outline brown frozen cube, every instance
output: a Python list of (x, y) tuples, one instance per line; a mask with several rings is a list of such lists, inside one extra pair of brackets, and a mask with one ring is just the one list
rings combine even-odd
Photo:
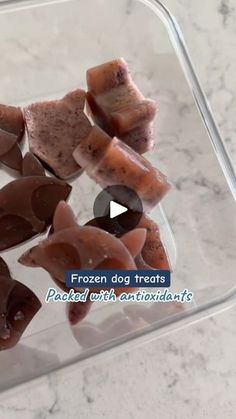
[(60, 100), (57, 100), (32, 104), (25, 108), (24, 112), (29, 140), (29, 147), (31, 152), (36, 155), (50, 171), (60, 178), (65, 179), (73, 177), (81, 172), (81, 168), (75, 161), (72, 154), (74, 150), (83, 138), (89, 134), (91, 127), (90, 122), (84, 112), (85, 101), (86, 93), (79, 89), (68, 94)]
[(152, 148), (154, 144), (153, 127), (153, 121), (157, 112), (157, 104), (152, 100), (146, 99), (133, 81), (129, 71), (128, 65), (123, 58), (112, 61), (90, 69), (87, 72), (87, 83), (88, 87), (87, 100), (90, 111), (96, 123), (102, 128), (111, 136), (116, 136), (127, 144), (140, 154), (144, 153)]
[(106, 92), (110, 92), (111, 89), (117, 88), (126, 85), (130, 82), (130, 76), (128, 66), (124, 59), (120, 58), (122, 59), (117, 59), (103, 64), (92, 68), (87, 71), (87, 81), (89, 89), (93, 95), (97, 96)]

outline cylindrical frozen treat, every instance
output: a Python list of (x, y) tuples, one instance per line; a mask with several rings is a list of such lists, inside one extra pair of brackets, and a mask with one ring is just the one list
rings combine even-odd
[(73, 155), (78, 164), (86, 170), (87, 174), (99, 184), (103, 188), (114, 185), (124, 185), (135, 191), (143, 202), (144, 209), (148, 211), (158, 204), (168, 191), (170, 186), (165, 175), (156, 169), (145, 159), (121, 141), (116, 138), (112, 138), (99, 128), (95, 126), (91, 131), (88, 137), (84, 138), (74, 152)]
[(152, 100), (146, 99), (132, 80), (128, 66), (124, 59), (121, 58), (87, 70), (87, 83), (88, 87), (87, 100), (88, 106), (96, 124), (106, 131), (110, 136), (116, 136), (131, 147), (141, 155), (152, 148), (154, 143), (153, 126), (153, 121), (157, 112), (157, 104)]
[(80, 142), (79, 146), (74, 150), (73, 156), (76, 161), (80, 161), (80, 166), (88, 172), (92, 172), (94, 169), (102, 160), (107, 151), (108, 147), (112, 144), (112, 138), (97, 126), (94, 126), (91, 130), (90, 134)]

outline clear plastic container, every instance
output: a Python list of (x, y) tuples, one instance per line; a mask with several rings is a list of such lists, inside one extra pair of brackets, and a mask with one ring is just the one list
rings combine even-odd
[[(186, 287), (194, 293), (194, 302), (186, 305), (156, 303), (155, 307), (120, 303), (95, 305), (87, 318), (77, 327), (71, 330), (65, 315), (65, 305), (52, 303), (45, 305), (33, 320), (20, 343), (14, 349), (0, 353), (0, 391), (67, 365), (76, 363), (115, 348), (125, 343), (130, 347), (132, 342), (140, 342), (154, 337), (235, 303), (236, 289), (235, 283), (236, 261), (235, 255), (236, 241), (235, 201), (236, 193), (236, 180), (234, 171), (188, 55), (181, 32), (172, 16), (158, 0), (92, 0), (42, 1), (0, 1), (0, 26), (1, 30), (0, 51), (0, 103), (23, 105), (43, 99), (58, 98), (72, 89), (85, 86), (85, 73), (88, 68), (120, 56), (128, 61), (135, 81), (146, 96), (158, 100), (160, 111), (156, 123), (156, 148), (147, 157), (171, 179), (172, 189), (161, 205), (152, 212), (152, 216), (160, 226), (163, 239), (174, 268), (172, 290), (179, 291)], [(29, 285), (43, 301), (48, 287), (53, 284), (48, 276), (42, 269), (27, 269), (16, 262), (18, 256), (29, 247), (28, 243), (2, 255), (10, 265), (15, 278)], [(73, 182), (73, 191), (70, 201), (81, 223), (92, 218), (93, 202), (99, 189), (85, 174)], [(9, 177), (1, 170), (0, 187), (9, 181)]]

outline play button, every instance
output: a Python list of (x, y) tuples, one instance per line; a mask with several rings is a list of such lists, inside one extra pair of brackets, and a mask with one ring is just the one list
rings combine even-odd
[(110, 204), (110, 218), (112, 219), (122, 214), (123, 214), (128, 211), (128, 208), (124, 207), (124, 206), (119, 204), (114, 201), (111, 201)]
[(113, 234), (121, 235), (133, 229), (138, 225), (142, 215), (143, 209), (141, 200), (135, 191), (123, 185), (115, 185), (104, 189), (97, 197), (94, 204), (94, 215), (95, 219), (89, 222), (90, 225), (97, 225), (101, 228)]

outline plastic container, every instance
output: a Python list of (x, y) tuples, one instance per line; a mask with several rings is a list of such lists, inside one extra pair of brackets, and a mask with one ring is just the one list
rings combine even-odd
[[(86, 69), (114, 58), (122, 56), (128, 61), (135, 81), (145, 95), (158, 101), (160, 109), (156, 124), (156, 146), (154, 152), (147, 157), (170, 178), (173, 187), (163, 204), (153, 211), (152, 216), (160, 226), (163, 238), (174, 267), (172, 290), (181, 291), (186, 287), (194, 293), (194, 302), (183, 306), (159, 303), (152, 309), (147, 304), (136, 307), (121, 303), (96, 305), (80, 327), (71, 330), (66, 319), (64, 305), (52, 303), (44, 306), (28, 328), (21, 342), (14, 349), (0, 353), (0, 391), (35, 377), (113, 349), (125, 343), (130, 347), (132, 342), (140, 342), (154, 337), (235, 303), (236, 289), (235, 283), (236, 261), (235, 255), (236, 241), (235, 201), (236, 193), (236, 180), (234, 171), (191, 63), (179, 28), (171, 15), (158, 0), (97, 0), (39, 1), (4, 1), (0, 3), (0, 26), (1, 30), (0, 53), (1, 58), (0, 75), (0, 103), (23, 105), (42, 99), (56, 98), (77, 87), (85, 87), (85, 77)], [(50, 279), (41, 269), (27, 269), (16, 263), (17, 256), (30, 246), (28, 244), (4, 253), (3, 257), (8, 261), (15, 278), (29, 285), (43, 301), (48, 287), (53, 284)], [(92, 218), (93, 202), (99, 190), (85, 175), (73, 182), (74, 189), (70, 201), (81, 223)], [(1, 170), (0, 187), (9, 181), (9, 177)]]

